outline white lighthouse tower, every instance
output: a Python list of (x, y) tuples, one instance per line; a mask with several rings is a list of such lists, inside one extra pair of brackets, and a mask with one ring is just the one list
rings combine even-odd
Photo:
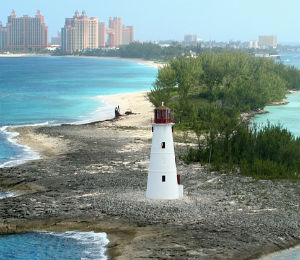
[(173, 139), (173, 135), (172, 135), (174, 123), (171, 122), (170, 109), (162, 104), (162, 106), (158, 107), (154, 111), (154, 121), (152, 129), (153, 133), (149, 170), (148, 175), (146, 197), (154, 199), (176, 199), (183, 196), (183, 185), (180, 185), (180, 176), (177, 172), (175, 158)]

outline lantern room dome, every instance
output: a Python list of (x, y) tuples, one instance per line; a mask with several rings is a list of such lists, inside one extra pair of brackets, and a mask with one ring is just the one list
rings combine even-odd
[(162, 102), (162, 105), (154, 109), (154, 122), (157, 124), (168, 124), (172, 122), (171, 117), (171, 112), (170, 108), (166, 107)]

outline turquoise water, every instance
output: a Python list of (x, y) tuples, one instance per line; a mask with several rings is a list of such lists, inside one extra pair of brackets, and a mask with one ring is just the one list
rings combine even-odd
[(156, 68), (141, 65), (137, 63), (121, 60), (116, 60), (89, 58), (43, 57), (22, 57), (18, 58), (0, 58), (0, 166), (9, 166), (21, 163), (25, 160), (37, 158), (40, 156), (26, 147), (17, 146), (13, 138), (15, 134), (6, 132), (6, 126), (37, 124), (58, 124), (79, 121), (108, 119), (114, 116), (113, 106), (109, 108), (93, 97), (101, 95), (149, 90), (157, 72)]
[(55, 232), (37, 232), (0, 236), (0, 260), (97, 260), (102, 260), (107, 259), (105, 252), (105, 247), (109, 242), (105, 233), (83, 232), (70, 231), (70, 232), (59, 233)]
[(300, 258), (300, 246), (299, 246), (286, 250), (284, 250), (279, 253), (275, 253), (265, 257), (264, 257), (259, 260), (299, 260)]
[[(268, 121), (273, 124), (281, 124), (285, 128), (292, 132), (296, 136), (300, 136), (300, 92), (296, 92), (298, 93), (288, 94), (285, 100), (291, 103), (280, 106), (268, 106), (263, 109), (267, 110), (270, 113), (255, 116), (252, 122), (256, 123), (260, 126), (265, 124)], [(281, 54), (281, 60), (284, 64), (300, 68), (300, 53), (293, 52), (291, 53), (285, 52)]]
[(1, 191), (3, 192), (0, 191), (0, 199), (9, 198), (9, 197), (13, 197), (15, 195), (13, 193), (5, 192)]
[(292, 132), (296, 136), (300, 136), (300, 92), (296, 92), (298, 93), (288, 94), (285, 100), (289, 102), (287, 105), (277, 106), (268, 106), (264, 108), (266, 110), (270, 113), (255, 116), (254, 121), (258, 126), (263, 125), (268, 121), (274, 124), (281, 124), (285, 128)]

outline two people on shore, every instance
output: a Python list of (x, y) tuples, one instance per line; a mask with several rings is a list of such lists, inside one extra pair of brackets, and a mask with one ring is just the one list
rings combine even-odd
[(119, 104), (116, 108), (115, 106), (115, 118), (119, 118), (117, 117), (121, 116)]

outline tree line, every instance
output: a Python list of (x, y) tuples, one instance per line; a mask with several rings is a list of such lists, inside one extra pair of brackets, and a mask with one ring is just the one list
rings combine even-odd
[(149, 100), (157, 107), (162, 101), (174, 111), (174, 118), (177, 123), (177, 128), (194, 132), (197, 137), (198, 144), (197, 148), (191, 148), (184, 158), (187, 162), (196, 161), (207, 163), (218, 169), (238, 169), (239, 173), (265, 178), (299, 178), (299, 171), (300, 141), (285, 129), (280, 126), (268, 125), (261, 129), (249, 125), (241, 119), (241, 113), (261, 109), (270, 102), (280, 100), (285, 97), (287, 89), (300, 89), (300, 71), (293, 67), (289, 67), (265, 58), (256, 58), (245, 53), (231, 52), (222, 52), (220, 53), (202, 53), (195, 58), (187, 57), (179, 57), (171, 60), (166, 66), (159, 70), (157, 78), (149, 95)]

